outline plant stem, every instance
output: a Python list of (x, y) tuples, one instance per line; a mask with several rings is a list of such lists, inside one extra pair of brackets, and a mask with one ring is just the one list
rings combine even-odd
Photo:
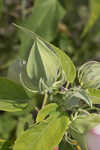
[(43, 103), (42, 102), (42, 107), (43, 109), (46, 104), (48, 96), (47, 91), (44, 96)]
[(67, 89), (69, 85), (69, 82), (67, 82), (66, 87)]
[(77, 150), (81, 150), (80, 146), (79, 145), (75, 146), (77, 147)]
[(40, 111), (38, 107), (35, 106), (35, 109), (38, 113)]

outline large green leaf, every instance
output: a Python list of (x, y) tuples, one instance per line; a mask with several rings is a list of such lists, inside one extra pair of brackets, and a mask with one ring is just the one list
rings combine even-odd
[(90, 16), (88, 22), (88, 24), (86, 26), (83, 34), (86, 34), (90, 29), (91, 31), (91, 27), (95, 24), (97, 20), (100, 16), (100, 0), (89, 0), (90, 2)]
[(37, 116), (36, 121), (39, 122), (43, 120), (43, 118), (44, 120), (46, 116), (51, 115), (52, 111), (54, 114), (54, 111), (55, 113), (58, 107), (58, 105), (56, 103), (52, 103), (47, 105), (42, 109), (40, 110)]
[[(28, 28), (34, 32), (35, 32), (45, 39), (49, 41), (52, 41), (56, 36), (58, 28), (58, 24), (61, 18), (64, 16), (65, 12), (64, 10), (59, 3), (58, 0), (36, 0), (35, 4), (33, 8), (32, 15), (28, 18), (22, 22), (22, 26), (23, 25)], [(22, 57), (24, 55), (26, 50), (31, 46), (31, 42), (32, 42), (30, 38), (25, 35), (21, 33), (21, 41), (22, 43), (20, 49), (21, 49), (20, 53)]]
[(15, 143), (14, 150), (34, 150), (32, 149), (39, 150), (51, 150), (60, 143), (61, 140), (68, 126), (68, 117), (64, 114), (62, 114), (58, 112), (57, 111), (54, 115), (45, 121), (43, 121), (39, 124), (35, 125), (26, 131), (17, 139)]
[(24, 107), (25, 108), (27, 106), (28, 102), (27, 100), (29, 100), (29, 99), (23, 88), (24, 87), (19, 86), (21, 85), (16, 84), (13, 82), (4, 78), (0, 78), (0, 110), (8, 111), (12, 112), (17, 111), (22, 111)]

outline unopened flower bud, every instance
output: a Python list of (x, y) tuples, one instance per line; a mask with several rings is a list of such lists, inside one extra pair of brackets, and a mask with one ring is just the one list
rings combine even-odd
[(44, 89), (52, 87), (55, 82), (59, 79), (62, 71), (60, 62), (57, 55), (49, 46), (48, 44), (43, 41), (39, 39), (37, 39), (34, 43), (29, 55), (27, 63), (24, 65), (23, 66), (23, 71), (21, 73), (21, 80), (23, 84), (26, 88), (31, 90), (34, 91), (44, 90)]
[(85, 88), (96, 88), (96, 89), (100, 88), (100, 62), (94, 61), (90, 61), (86, 63), (81, 66), (78, 72), (78, 75), (79, 81), (82, 87), (83, 86)]

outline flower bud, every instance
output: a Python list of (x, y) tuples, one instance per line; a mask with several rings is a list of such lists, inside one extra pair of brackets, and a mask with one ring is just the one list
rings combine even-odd
[(41, 39), (37, 39), (34, 43), (29, 55), (28, 60), (24, 66), (23, 67), (23, 71), (21, 73), (21, 80), (23, 84), (26, 88), (31, 89), (33, 91), (37, 91), (41, 90), (41, 91), (47, 88), (48, 88), (52, 87), (55, 82), (60, 78), (62, 69), (61, 70), (61, 65), (56, 53), (45, 42), (40, 40)]
[(79, 81), (82, 87), (83, 86), (85, 88), (96, 88), (96, 89), (100, 88), (100, 62), (94, 61), (90, 61), (86, 63), (81, 66), (78, 72), (78, 75)]
[(70, 126), (70, 133), (72, 137), (76, 140), (78, 144), (81, 148), (83, 150), (100, 150), (100, 115), (95, 114), (91, 114), (91, 115), (79, 117), (73, 121), (72, 122)]

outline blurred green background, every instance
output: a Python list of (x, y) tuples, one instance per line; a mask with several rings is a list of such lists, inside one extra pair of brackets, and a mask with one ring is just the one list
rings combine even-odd
[[(100, 0), (0, 0), (0, 76), (7, 76), (9, 68), (14, 61), (19, 57), (23, 59), (27, 58), (27, 54), (31, 47), (33, 42), (28, 36), (17, 29), (12, 23), (15, 23), (22, 26), (32, 30), (38, 34), (46, 40), (52, 43), (63, 50), (69, 55), (76, 66), (77, 67), (89, 60), (100, 60)], [(20, 119), (18, 118), (19, 114), (14, 114), (2, 112), (0, 114), (0, 139), (6, 139), (10, 137), (13, 133), (17, 132), (16, 127)], [(22, 119), (24, 125), (26, 121)], [(21, 127), (18, 127), (18, 131), (19, 129)], [(23, 113), (22, 116), (23, 119)]]

